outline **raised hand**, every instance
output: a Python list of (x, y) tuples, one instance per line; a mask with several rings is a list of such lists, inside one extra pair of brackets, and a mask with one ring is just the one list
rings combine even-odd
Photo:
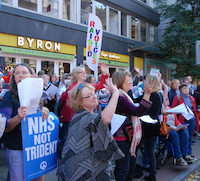
[(119, 93), (119, 91), (116, 85), (113, 85), (112, 78), (108, 78), (107, 80), (106, 78), (106, 84), (103, 85), (113, 94), (116, 93), (120, 94)]

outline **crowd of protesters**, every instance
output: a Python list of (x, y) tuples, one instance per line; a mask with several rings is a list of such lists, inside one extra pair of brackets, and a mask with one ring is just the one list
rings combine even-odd
[[(25, 106), (20, 106), (17, 88), (17, 84), (24, 79), (37, 77), (43, 79), (44, 93), (52, 85), (56, 86), (58, 90), (56, 94), (51, 94), (46, 97), (41, 98), (42, 102), (38, 109), (42, 111), (42, 116), (45, 120), (50, 112), (54, 112), (59, 118), (60, 124), (59, 137), (60, 141), (64, 139), (64, 143), (57, 171), (58, 180), (86, 180), (90, 181), (97, 180), (111, 180), (112, 160), (116, 163), (114, 174), (116, 181), (132, 181), (135, 175), (137, 152), (142, 145), (144, 145), (143, 162), (142, 168), (149, 170), (149, 175), (144, 177), (145, 180), (152, 181), (156, 181), (156, 162), (155, 149), (159, 139), (160, 122), (165, 120), (170, 127), (169, 136), (168, 140), (173, 144), (175, 155), (175, 164), (182, 166), (193, 163), (196, 159), (192, 152), (192, 140), (194, 133), (198, 134), (199, 130), (200, 96), (200, 86), (197, 87), (192, 84), (192, 77), (188, 76), (184, 79), (178, 79), (170, 80), (166, 86), (161, 74), (155, 75), (148, 74), (144, 76), (140, 75), (140, 69), (135, 67), (136, 74), (134, 78), (131, 73), (124, 71), (116, 71), (111, 77), (107, 71), (106, 65), (103, 62), (100, 67), (101, 73), (98, 82), (93, 75), (87, 75), (84, 66), (79, 66), (73, 69), (71, 73), (64, 73), (60, 81), (55, 73), (51, 77), (42, 70), (36, 74), (27, 64), (17, 64), (11, 72), (10, 81), (6, 88), (8, 91), (0, 97), (0, 113), (6, 116), (7, 121), (5, 133), (1, 139), (6, 148), (7, 160), (9, 171), (8, 176), (8, 180), (13, 181), (20, 181), (24, 180), (24, 172), (21, 129), (21, 122), (27, 114)], [(186, 120), (182, 115), (169, 114), (165, 111), (183, 103), (192, 111), (194, 115), (190, 120)], [(112, 118), (115, 113), (119, 115), (126, 116), (126, 120), (113, 135), (111, 135), (110, 128)], [(148, 115), (157, 122), (151, 125), (145, 124), (138, 118), (144, 115)], [(2, 90), (4, 84), (0, 79), (0, 90)], [(186, 125), (179, 129), (177, 125)], [(40, 176), (33, 180), (41, 180)]]

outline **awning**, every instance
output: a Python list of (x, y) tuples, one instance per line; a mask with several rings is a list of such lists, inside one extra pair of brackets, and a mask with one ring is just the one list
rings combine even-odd
[(50, 58), (59, 59), (74, 60), (75, 56), (75, 55), (64, 54), (51, 52), (42, 51), (27, 49), (13, 47), (1, 46), (0, 47), (1, 51), (5, 53), (21, 54), (25, 55), (34, 56), (46, 57)]
[(149, 42), (145, 43), (142, 43), (130, 46), (128, 49), (128, 52), (132, 52), (138, 50), (145, 52), (148, 54), (158, 53), (158, 52), (160, 53), (162, 52), (159, 52), (161, 47), (157, 42)]

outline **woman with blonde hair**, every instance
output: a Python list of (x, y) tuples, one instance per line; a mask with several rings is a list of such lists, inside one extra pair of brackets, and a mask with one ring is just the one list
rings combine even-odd
[(171, 107), (174, 97), (178, 94), (180, 94), (179, 88), (180, 84), (180, 81), (178, 79), (174, 79), (173, 81), (172, 79), (171, 85), (171, 89), (168, 93), (169, 101), (170, 104), (168, 105)]
[(163, 101), (163, 97), (161, 92), (161, 80), (158, 76), (149, 74), (148, 76), (147, 74), (146, 81), (148, 82), (151, 89), (150, 102), (151, 100), (152, 104), (150, 108), (145, 114), (150, 116), (152, 119), (156, 119), (158, 122), (154, 124), (147, 124), (143, 122), (142, 125), (142, 141), (145, 142), (146, 149), (149, 160), (150, 167), (149, 168), (149, 176), (145, 176), (144, 179), (150, 181), (156, 181), (156, 165), (155, 148), (154, 146), (156, 142), (157, 136), (159, 135), (160, 123), (161, 120), (159, 118), (159, 114), (161, 113), (161, 109)]
[[(116, 165), (114, 173), (115, 173), (116, 181), (132, 181), (133, 177), (133, 173), (135, 164), (135, 160), (136, 154), (135, 156), (136, 146), (140, 143), (141, 135), (141, 128), (140, 121), (138, 117), (138, 116), (142, 116), (150, 107), (151, 106), (151, 102), (149, 100), (151, 91), (150, 90), (148, 83), (145, 83), (144, 94), (143, 98), (140, 103), (138, 108), (135, 106), (133, 101), (129, 95), (128, 96), (128, 91), (132, 89), (133, 85), (133, 81), (132, 77), (130, 73), (125, 71), (120, 71), (116, 72), (112, 75), (113, 83), (116, 84), (120, 94), (119, 97), (116, 112), (118, 114), (125, 115), (127, 118), (123, 124), (117, 131), (113, 136), (116, 141), (117, 141), (118, 145), (122, 151), (124, 153), (125, 157), (121, 159), (116, 161)], [(131, 149), (131, 154), (130, 152)]]
[[(87, 75), (86, 71), (84, 67), (78, 66), (72, 70), (71, 77), (72, 75), (71, 83), (72, 83), (66, 91), (66, 92), (63, 93), (60, 102), (60, 106), (63, 107), (60, 114), (59, 119), (60, 121), (64, 123), (63, 133), (62, 137), (63, 136), (66, 134), (67, 134), (68, 126), (71, 119), (75, 112), (70, 108), (70, 98), (68, 92), (70, 92), (74, 86), (75, 87), (78, 84), (83, 83), (86, 79), (86, 75)], [(90, 84), (94, 86), (96, 90), (98, 90), (104, 87), (105, 81), (108, 77), (108, 74), (106, 70), (106, 66), (105, 63), (102, 63), (101, 66), (100, 65), (102, 75), (100, 83), (96, 84)]]
[(106, 88), (112, 92), (112, 96), (108, 104), (105, 108), (101, 113), (94, 113), (94, 109), (98, 104), (97, 97), (95, 94), (95, 87), (91, 86), (90, 84), (82, 83), (76, 86), (71, 90), (70, 95), (70, 104), (75, 113), (70, 122), (68, 134), (62, 150), (61, 160), (58, 166), (57, 175), (59, 181), (71, 181), (80, 180), (95, 181), (93, 180), (102, 181), (111, 181), (111, 172), (112, 168), (111, 161), (122, 158), (124, 156), (117, 144), (110, 133), (108, 126), (110, 124), (116, 108), (119, 95), (119, 91), (113, 84), (111, 78), (106, 81)]

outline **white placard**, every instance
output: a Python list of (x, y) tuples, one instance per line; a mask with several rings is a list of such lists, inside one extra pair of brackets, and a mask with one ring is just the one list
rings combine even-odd
[(152, 124), (154, 124), (158, 122), (158, 120), (153, 120), (149, 115), (145, 115), (138, 118), (140, 119), (144, 122)]
[(126, 119), (127, 117), (122, 115), (116, 114), (115, 113), (111, 121), (111, 133), (113, 136), (118, 129), (119, 129)]
[(181, 104), (173, 108), (167, 110), (166, 112), (169, 113), (183, 114), (186, 114), (187, 112), (187, 108), (186, 108), (184, 103)]
[(194, 117), (194, 114), (188, 106), (186, 104), (187, 112), (187, 113), (183, 114), (182, 113), (183, 117), (185, 117), (185, 119), (189, 120)]
[(159, 74), (157, 73), (161, 71), (159, 69), (151, 68), (150, 74), (153, 75), (154, 75), (158, 76)]
[(35, 114), (39, 105), (40, 100), (42, 96), (43, 90), (43, 79), (39, 78), (27, 78), (21, 81), (21, 82), (17, 84), (19, 100), (20, 100), (20, 106), (26, 106), (28, 107), (27, 111), (27, 115), (31, 114)]
[(181, 129), (189, 125), (190, 124), (182, 125), (181, 124), (176, 127), (179, 129)]

